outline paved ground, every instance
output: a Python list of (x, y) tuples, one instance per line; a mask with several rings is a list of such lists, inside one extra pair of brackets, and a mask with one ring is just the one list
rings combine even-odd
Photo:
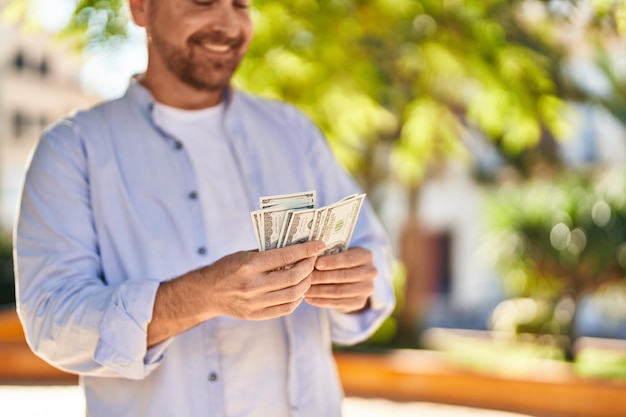
[[(83, 402), (81, 394), (77, 386), (24, 386), (0, 385), (0, 416), (6, 417), (84, 417)], [(530, 417), (528, 415), (445, 405), (419, 402), (403, 403), (397, 403), (382, 399), (347, 398), (344, 404), (344, 417), (480, 417)]]

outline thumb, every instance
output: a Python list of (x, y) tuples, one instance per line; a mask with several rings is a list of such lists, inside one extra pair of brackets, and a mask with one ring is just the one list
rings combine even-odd
[(270, 271), (292, 265), (301, 260), (319, 255), (325, 250), (326, 246), (322, 241), (312, 241), (293, 245), (282, 248), (273, 249), (259, 253), (263, 256), (263, 267), (266, 271)]

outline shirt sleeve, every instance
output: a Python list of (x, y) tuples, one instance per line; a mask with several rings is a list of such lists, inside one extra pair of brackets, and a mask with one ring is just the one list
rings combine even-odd
[[(391, 281), (392, 275), (392, 259), (390, 242), (371, 205), (366, 198), (362, 206), (350, 244), (351, 247), (364, 247), (372, 251), (374, 258), (374, 263), (378, 271), (374, 284), (375, 288), (370, 300), (370, 307), (362, 312), (345, 314), (332, 309), (328, 310), (331, 327), (331, 337), (334, 343), (345, 345), (351, 345), (363, 341), (373, 334), (387, 317), (393, 312), (395, 305), (395, 298)], [(308, 153), (311, 157), (318, 182), (318, 196), (323, 204), (329, 204), (341, 199), (348, 195), (362, 192), (354, 180), (338, 162), (330, 150), (326, 141), (319, 129), (310, 122), (306, 117), (302, 116), (301, 121), (309, 139), (310, 148)]]
[(159, 282), (148, 279), (136, 279), (111, 287), (103, 275), (90, 198), (87, 154), (78, 126), (70, 119), (60, 122), (44, 134), (36, 147), (26, 175), (14, 237), (14, 253), (18, 312), (30, 347), (41, 358), (64, 371), (93, 376), (122, 376), (134, 379), (142, 379), (158, 366), (167, 342), (148, 350), (146, 335)]
[(373, 334), (393, 311), (395, 306), (395, 298), (391, 281), (391, 253), (390, 246), (383, 234), (379, 236), (377, 228), (372, 225), (373, 229), (368, 232), (367, 225), (373, 222), (378, 223), (375, 217), (371, 217), (368, 222), (366, 218), (372, 216), (371, 209), (369, 205), (362, 207), (359, 219), (363, 216), (363, 220), (354, 233), (351, 245), (353, 247), (365, 247), (372, 251), (374, 258), (374, 263), (378, 271), (378, 275), (374, 282), (374, 291), (370, 298), (369, 308), (359, 313), (341, 313), (335, 310), (329, 310), (329, 316), (331, 324), (331, 337), (336, 344), (351, 345), (364, 341)]

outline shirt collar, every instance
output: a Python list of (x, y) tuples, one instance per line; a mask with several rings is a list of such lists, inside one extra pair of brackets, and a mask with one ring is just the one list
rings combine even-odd
[[(134, 75), (130, 80), (126, 95), (128, 97), (137, 104), (145, 111), (151, 114), (156, 101), (150, 91), (140, 83), (138, 79), (139, 75)], [(236, 95), (235, 93), (235, 89), (229, 86), (224, 93), (224, 110), (226, 115), (232, 106)]]
[(125, 95), (142, 108), (150, 114), (154, 106), (155, 100), (149, 90), (139, 83), (138, 79), (138, 75), (134, 75), (131, 79), (127, 90)]

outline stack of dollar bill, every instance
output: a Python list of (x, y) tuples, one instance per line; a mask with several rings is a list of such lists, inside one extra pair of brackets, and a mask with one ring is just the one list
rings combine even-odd
[(312, 240), (322, 240), (326, 245), (326, 254), (347, 250), (364, 198), (366, 194), (354, 194), (327, 206), (316, 208), (315, 200), (316, 196), (315, 190), (301, 193), (260, 197), (260, 209), (251, 212), (253, 226), (260, 251), (283, 247)]

